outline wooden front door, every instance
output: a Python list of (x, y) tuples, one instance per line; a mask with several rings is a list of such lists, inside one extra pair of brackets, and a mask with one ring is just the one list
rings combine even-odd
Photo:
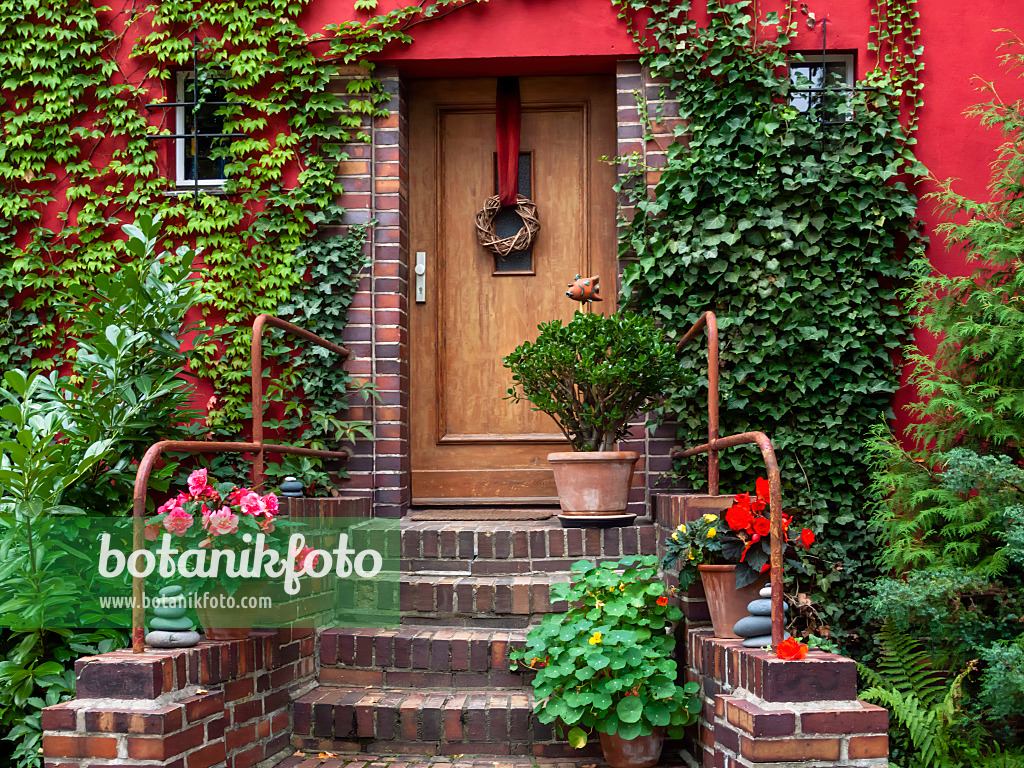
[(425, 264), (425, 290), (417, 297), (414, 269), (410, 269), (411, 441), (412, 503), (551, 503), (557, 499), (546, 455), (569, 447), (549, 416), (504, 399), (512, 378), (501, 359), (523, 341), (536, 338), (538, 324), (556, 317), (568, 321), (579, 305), (566, 297), (566, 285), (577, 275), (600, 275), (604, 302), (591, 306), (602, 314), (614, 310), (617, 263), (615, 223), (614, 166), (601, 160), (615, 155), (615, 90), (612, 76), (521, 78), (520, 188), (537, 204), (541, 229), (530, 252), (500, 259), (478, 244), (474, 219), (487, 197), (495, 193), (495, 79), (417, 81), (410, 85), (410, 262)]

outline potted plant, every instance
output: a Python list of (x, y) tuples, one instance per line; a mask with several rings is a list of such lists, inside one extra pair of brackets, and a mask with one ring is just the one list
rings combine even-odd
[(698, 683), (677, 684), (677, 667), (672, 655), (676, 643), (670, 624), (683, 616), (681, 610), (669, 602), (669, 589), (656, 576), (657, 556), (627, 557), (616, 563), (575, 562), (571, 567), (574, 581), (551, 586), (551, 601), (566, 601), (570, 607), (565, 613), (550, 613), (529, 632), (524, 649), (512, 651), (511, 657), (537, 673), (532, 682), (536, 698), (535, 712), (541, 722), (568, 729), (568, 740), (576, 749), (586, 745), (589, 733), (598, 732), (606, 760), (614, 768), (642, 768), (657, 764), (664, 736), (681, 737), (685, 726), (694, 722), (702, 707)]
[[(768, 482), (763, 478), (757, 478), (753, 497), (749, 492), (735, 495), (733, 503), (723, 515), (708, 514), (678, 527), (665, 542), (666, 553), (661, 566), (667, 569), (678, 565), (679, 588), (688, 589), (699, 574), (705, 591), (716, 637), (731, 638), (738, 637), (731, 629), (739, 619), (746, 615), (746, 605), (758, 597), (759, 590), (767, 583), (771, 549)], [(783, 513), (784, 554), (790, 555), (794, 549), (788, 533), (792, 520), (790, 515)], [(814, 542), (814, 533), (804, 527), (800, 536), (800, 543), (807, 548)], [(787, 556), (789, 566), (801, 572), (805, 569), (797, 559)]]
[[(207, 469), (199, 469), (189, 474), (186, 491), (182, 491), (159, 507), (154, 517), (146, 521), (146, 540), (159, 541), (165, 533), (172, 535), (174, 546), (179, 550), (227, 550), (238, 552), (249, 549), (258, 535), (262, 535), (269, 548), (282, 545), (285, 537), (280, 529), (288, 526), (287, 521), (279, 521), (278, 498), (272, 493), (261, 496), (251, 489), (218, 482), (209, 476)], [(196, 610), (207, 637), (214, 640), (244, 639), (248, 635), (255, 617), (254, 611), (226, 606), (242, 601), (227, 598), (254, 598), (266, 591), (266, 584), (262, 581), (228, 573), (230, 566), (216, 568), (216, 576), (203, 577), (207, 590), (204, 600), (196, 603)], [(313, 549), (306, 547), (296, 554), (296, 571), (300, 571)]]
[(574, 451), (549, 454), (565, 523), (567, 517), (577, 517), (586, 522), (585, 516), (621, 516), (625, 512), (633, 470), (639, 453), (614, 450), (616, 442), (627, 435), (630, 420), (638, 413), (655, 404), (671, 384), (679, 384), (684, 374), (674, 347), (652, 320), (627, 311), (606, 316), (578, 311), (567, 325), (557, 319), (539, 326), (540, 333), (534, 342), (524, 342), (503, 360), (512, 373), (513, 384), (508, 390), (508, 399), (517, 402), (528, 400), (534, 408), (553, 417)]

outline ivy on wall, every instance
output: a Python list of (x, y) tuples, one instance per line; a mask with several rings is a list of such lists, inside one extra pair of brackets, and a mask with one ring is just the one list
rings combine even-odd
[[(625, 295), (631, 307), (659, 316), (670, 335), (678, 339), (704, 310), (716, 311), (721, 331), (721, 421), (723, 435), (760, 429), (770, 435), (779, 454), (787, 506), (798, 508), (801, 523), (818, 530), (821, 556), (815, 583), (800, 586), (822, 598), (824, 620), (837, 635), (852, 622), (843, 614), (872, 565), (873, 541), (863, 514), (868, 482), (863, 448), (870, 429), (887, 415), (900, 378), (893, 360), (909, 328), (895, 291), (907, 279), (909, 257), (924, 252), (916, 218), (916, 200), (905, 181), (922, 170), (911, 155), (906, 119), (895, 105), (919, 102), (913, 2), (887, 4), (878, 65), (862, 85), (876, 89), (831, 97), (829, 109), (840, 125), (822, 126), (817, 106), (802, 114), (790, 105), (786, 51), (797, 26), (791, 8), (782, 16), (755, 17), (752, 2), (708, 2), (708, 22), (700, 26), (690, 17), (691, 3), (666, 0), (621, 0), (624, 19), (645, 10), (651, 17), (635, 31), (645, 67), (665, 84), (664, 98), (678, 102), (682, 121), (657, 185), (650, 192), (641, 174), (620, 186), (636, 210), (621, 239)], [(707, 422), (700, 387), (672, 391), (663, 415), (679, 424), (679, 437), (688, 446), (704, 442)], [(765, 469), (757, 452), (733, 449), (721, 454), (723, 492), (747, 490)], [(704, 465), (689, 464), (679, 469), (696, 488), (704, 485)], [(696, 344), (684, 351), (690, 368), (706, 368), (705, 351)]]
[[(61, 351), (64, 320), (52, 300), (70, 285), (89, 285), (95, 275), (109, 273), (128, 257), (117, 234), (121, 222), (140, 213), (161, 214), (167, 237), (202, 248), (200, 270), (209, 300), (201, 309), (207, 324), (234, 329), (224, 340), (201, 344), (193, 351), (192, 372), (216, 384), (217, 408), (208, 421), (216, 430), (235, 435), (245, 424), (249, 399), (249, 321), (260, 312), (274, 313), (303, 289), (302, 250), (320, 228), (341, 223), (339, 162), (345, 159), (348, 144), (367, 140), (370, 120), (386, 113), (381, 106), (389, 97), (368, 66), (354, 73), (351, 66), (393, 42), (412, 42), (407, 30), (422, 21), (477, 0), (439, 0), (372, 16), (375, 2), (360, 2), (365, 19), (330, 25), (320, 33), (308, 34), (298, 21), (309, 0), (238, 0), (125, 2), (118, 8), (96, 7), (86, 0), (61, 5), (38, 0), (0, 0), (0, 71), (4, 72), (3, 140), (0, 144), (0, 182), (5, 186), (0, 215), (0, 360), (9, 367), (28, 365), (35, 348)], [(221, 193), (194, 196), (175, 191), (168, 143), (151, 140), (152, 133), (174, 133), (174, 109), (146, 110), (148, 102), (176, 100), (176, 72), (191, 69), (195, 44), (209, 89), (224, 88), (226, 99), (243, 105), (221, 107), (225, 133), (246, 133), (224, 150), (228, 178)], [(290, 366), (281, 372), (287, 388), (299, 384), (299, 374)], [(35, 359), (44, 367), (60, 361)]]

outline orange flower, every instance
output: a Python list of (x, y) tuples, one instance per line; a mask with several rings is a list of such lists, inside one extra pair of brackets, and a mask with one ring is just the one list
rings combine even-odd
[(778, 658), (785, 660), (797, 660), (802, 659), (807, 655), (808, 646), (791, 637), (784, 640), (776, 646), (775, 651)]
[(668, 603), (668, 596), (663, 595), (657, 599), (656, 602), (659, 606), (666, 606)]

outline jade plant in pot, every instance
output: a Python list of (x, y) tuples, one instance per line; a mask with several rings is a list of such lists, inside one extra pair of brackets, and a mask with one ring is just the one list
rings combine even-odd
[(569, 608), (565, 613), (550, 613), (529, 632), (524, 649), (511, 652), (512, 659), (537, 672), (532, 682), (536, 699), (535, 712), (542, 723), (554, 723), (577, 749), (585, 746), (594, 733), (598, 734), (606, 760), (614, 768), (642, 768), (657, 764), (664, 737), (679, 738), (703, 708), (698, 683), (677, 684), (677, 664), (672, 656), (676, 642), (670, 626), (682, 616), (680, 608), (670, 603), (668, 587), (657, 576), (657, 556), (627, 557), (616, 563), (575, 562), (572, 567), (573, 582), (552, 585), (551, 601), (566, 601)]
[(657, 403), (671, 385), (681, 384), (684, 374), (674, 346), (651, 319), (626, 311), (606, 316), (578, 311), (565, 326), (558, 319), (540, 325), (537, 340), (524, 342), (504, 359), (504, 365), (511, 370), (513, 381), (507, 397), (514, 402), (529, 401), (535, 409), (551, 415), (574, 450), (549, 454), (565, 523), (567, 516), (586, 524), (588, 516), (620, 518), (625, 511), (633, 471), (639, 453), (615, 450), (615, 443), (626, 436), (633, 417)]

